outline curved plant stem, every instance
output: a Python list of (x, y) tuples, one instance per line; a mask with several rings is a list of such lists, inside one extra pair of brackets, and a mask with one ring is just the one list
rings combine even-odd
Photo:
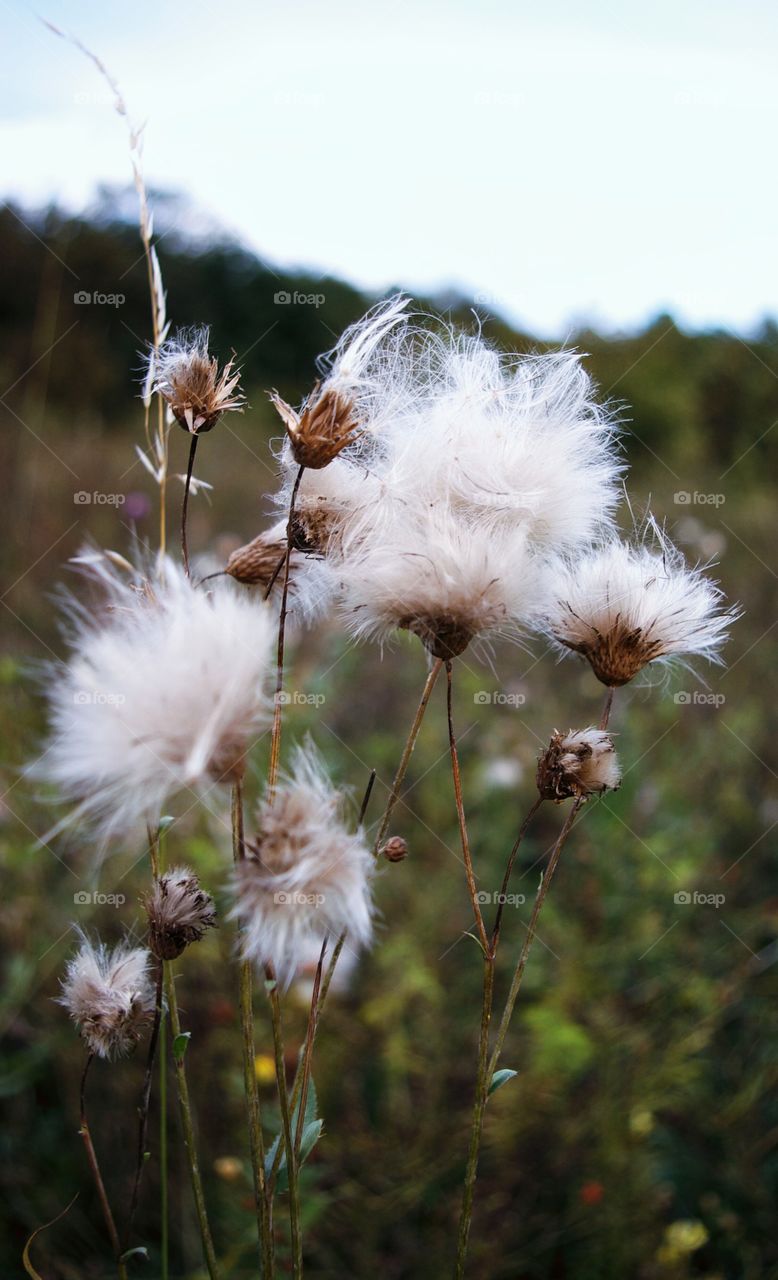
[(499, 941), (500, 930), (504, 905), (511, 874), (519, 848), (534, 817), (543, 802), (543, 797), (538, 795), (529, 810), (522, 824), (508, 860), (501, 888), (492, 936), (492, 951), (496, 952)]
[(160, 1123), (159, 1135), (160, 1149), (160, 1201), (161, 1235), (160, 1254), (161, 1280), (168, 1280), (169, 1272), (169, 1206), (168, 1183), (168, 1134), (167, 1073), (167, 1036), (166, 1015), (163, 1009), (160, 1030), (159, 1065), (159, 1101)]
[(471, 1133), (459, 1226), (456, 1271), (457, 1280), (463, 1277), (468, 1244), (483, 1120), (488, 1094), (490, 1077), (488, 1069), (488, 1046), (494, 987), (494, 955), (488, 952), (484, 956), (484, 969), (482, 1010), (478, 1052), (478, 1061), (476, 1087), (471, 1129)]
[[(243, 1051), (244, 1089), (247, 1109), (251, 1158), (257, 1219), (257, 1226), (263, 1277), (269, 1280), (274, 1270), (272, 1219), (272, 1206), (265, 1174), (265, 1154), (260, 1105), (255, 1063), (256, 1055), (254, 1032), (253, 991), (253, 975), (250, 961), (243, 959), (239, 962), (239, 996)], [(236, 781), (233, 787), (232, 800), (233, 855), (236, 864), (245, 857), (242, 782)]]
[[(326, 938), (322, 945), (314, 980), (303, 1057), (300, 1074), (301, 1086), (298, 1092), (299, 1100), (296, 1128), (294, 1135), (295, 1160), (299, 1171), (301, 1146), (305, 1123), (305, 1113), (311, 1069), (313, 1046), (315, 1037), (319, 1003), (319, 994), (323, 964), (327, 943)], [(291, 1105), (292, 1115), (298, 1100), (293, 1091)]]
[(158, 1044), (163, 1005), (163, 975), (162, 962), (158, 960), (154, 1019), (149, 1042), (141, 1101), (139, 1110), (138, 1142), (135, 1174), (126, 1229), (124, 1237), (124, 1249), (129, 1247), (137, 1210), (142, 1176), (146, 1161), (146, 1144), (149, 1109), (155, 1058)]
[(407, 770), (433, 689), (443, 664), (442, 659), (436, 659), (429, 671), (419, 703), (396, 771), (388, 801), (380, 822), (374, 846), (374, 855), (378, 856), (389, 826), (394, 809), (399, 799), (399, 792)]
[(116, 1263), (119, 1280), (126, 1280), (127, 1274), (125, 1265), (121, 1258), (122, 1248), (102, 1177), (95, 1149), (92, 1141), (86, 1114), (86, 1086), (88, 1074), (94, 1057), (94, 1053), (89, 1053), (86, 1059), (80, 1085), (80, 1131), (97, 1192)]
[(283, 564), (283, 584), (279, 620), (277, 654), (277, 672), (272, 731), (268, 783), (268, 798), (272, 800), (275, 790), (279, 768), (283, 702), (282, 697), (283, 685), (285, 632), (288, 602), (290, 564), (293, 538), (295, 504), (305, 467), (299, 466), (291, 493), (287, 526), (287, 544)]
[(187, 538), (187, 522), (188, 502), (196, 451), (199, 437), (196, 432), (192, 432), (181, 512), (181, 542), (184, 567), (187, 578), (190, 578), (190, 571)]
[(210, 1230), (195, 1138), (193, 1117), (187, 1082), (183, 1056), (176, 1052), (177, 1041), (181, 1034), (181, 1029), (172, 964), (165, 960), (164, 965), (166, 995), (174, 1049), (173, 1053), (185, 1147), (187, 1155), (193, 1194), (205, 1261), (211, 1280), (220, 1280), (220, 1274)]
[(478, 897), (464, 809), (458, 754), (453, 724), (452, 701), (452, 662), (446, 661), (447, 685), (447, 710), (450, 753), (456, 805), (462, 849), (468, 887), (474, 914), (477, 931), (485, 955), (491, 955), (490, 943), (486, 931)]
[(300, 1206), (298, 1174), (291, 1120), (291, 1114), (287, 1087), (280, 1003), (277, 980), (272, 965), (267, 965), (266, 970), (266, 984), (270, 1001), (277, 1082), (287, 1163), (289, 1192), (289, 1209), (292, 1249), (293, 1274), (296, 1280), (303, 1275), (302, 1239), (300, 1221)]

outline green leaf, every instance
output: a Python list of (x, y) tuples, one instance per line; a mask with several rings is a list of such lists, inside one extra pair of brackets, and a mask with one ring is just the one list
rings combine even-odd
[(126, 1262), (133, 1257), (141, 1257), (146, 1261), (150, 1260), (147, 1248), (144, 1246), (137, 1246), (128, 1250), (122, 1254), (119, 1260), (122, 1262)]
[(172, 1047), (173, 1055), (176, 1063), (182, 1063), (191, 1037), (191, 1032), (186, 1031), (181, 1033), (174, 1037)]
[(302, 1136), (300, 1150), (300, 1164), (302, 1165), (309, 1156), (321, 1135), (323, 1127), (323, 1119), (318, 1119), (305, 1126)]
[(175, 817), (171, 815), (166, 815), (162, 817), (161, 816), (158, 827), (158, 832), (160, 835), (167, 831), (172, 826), (175, 821)]
[(511, 1079), (517, 1075), (517, 1071), (505, 1068), (495, 1072), (492, 1078), (488, 1091), (488, 1097), (499, 1089)]
[(264, 984), (266, 991), (269, 993), (276, 989), (277, 985), (276, 979), (265, 979)]

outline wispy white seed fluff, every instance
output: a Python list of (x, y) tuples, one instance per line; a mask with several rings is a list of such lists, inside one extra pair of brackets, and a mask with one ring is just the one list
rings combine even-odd
[(125, 942), (111, 950), (101, 943), (94, 944), (79, 930), (80, 945), (76, 954), (68, 963), (58, 1003), (64, 1006), (77, 1026), (90, 1052), (107, 1059), (125, 1056), (142, 1037), (154, 1013), (155, 1005), (155, 990), (149, 974), (150, 952), (144, 948), (132, 948)]
[(154, 955), (163, 960), (176, 959), (188, 945), (201, 940), (209, 929), (216, 926), (216, 913), (212, 897), (202, 888), (196, 874), (188, 867), (176, 867), (162, 874), (155, 882), (153, 889), (144, 900), (149, 926), (149, 946)]
[(555, 732), (548, 747), (539, 760), (537, 774), (538, 789), (544, 798), (558, 801), (571, 796), (589, 796), (618, 788), (621, 780), (621, 772), (612, 737), (603, 730), (590, 727), (579, 731), (570, 730), (567, 734)]
[(575, 559), (555, 563), (549, 575), (554, 587), (546, 618), (545, 628), (562, 649), (581, 653), (588, 659), (597, 677), (608, 686), (625, 684), (650, 662), (697, 655), (715, 662), (738, 610), (725, 608), (722, 590), (698, 567), (687, 566), (683, 556), (655, 524), (650, 522), (647, 539), (635, 546), (613, 539)]
[(156, 823), (168, 798), (178, 791), (197, 792), (242, 775), (244, 755), (270, 713), (266, 685), (271, 670), (275, 625), (269, 608), (219, 579), (211, 589), (197, 588), (170, 560), (161, 560), (148, 578), (124, 572), (98, 553), (80, 560), (102, 596), (96, 605), (70, 600), (70, 658), (49, 673), (48, 687), (50, 736), (39, 770), (67, 799), (78, 802), (77, 815), (92, 822), (104, 839), (128, 831), (141, 822)]
[(240, 922), (243, 954), (261, 968), (272, 965), (281, 984), (288, 985), (299, 966), (307, 962), (313, 945), (329, 938), (332, 947), (343, 930), (348, 932), (350, 948), (364, 945), (370, 940), (372, 915), (370, 881), (375, 862), (361, 830), (350, 831), (343, 818), (344, 794), (334, 789), (312, 744), (309, 740), (295, 752), (292, 772), (258, 810), (256, 839), (247, 843), (246, 856), (235, 868), (233, 917)]
[(380, 538), (365, 537), (354, 553), (343, 558), (340, 613), (353, 636), (385, 642), (397, 630), (408, 630), (419, 637), (433, 656), (447, 660), (458, 655), (475, 639), (497, 635), (514, 636), (535, 617), (541, 597), (540, 566), (530, 550), (525, 530), (480, 522), (471, 525), (449, 509), (438, 508), (382, 527)]

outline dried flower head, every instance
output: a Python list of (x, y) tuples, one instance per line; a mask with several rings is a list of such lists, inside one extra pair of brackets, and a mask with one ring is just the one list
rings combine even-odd
[(156, 880), (152, 892), (144, 899), (149, 925), (149, 948), (156, 957), (162, 960), (176, 959), (190, 944), (201, 940), (209, 928), (216, 927), (217, 919), (213, 899), (201, 887), (197, 875), (186, 867), (178, 867), (163, 874)]
[(232, 552), (225, 567), (225, 572), (237, 581), (246, 585), (259, 585), (265, 589), (278, 580), (286, 552), (286, 532), (283, 524), (264, 532), (256, 537), (250, 542)]
[(723, 592), (697, 567), (688, 567), (682, 555), (652, 521), (648, 529), (654, 545), (631, 546), (615, 539), (579, 558), (555, 565), (553, 599), (547, 611), (546, 628), (554, 640), (564, 649), (585, 655), (599, 681), (613, 688), (631, 681), (647, 664), (659, 660), (698, 655), (716, 662), (731, 623), (739, 616), (737, 609), (723, 609)]
[(537, 772), (537, 785), (543, 799), (559, 801), (572, 796), (583, 797), (616, 789), (620, 785), (621, 773), (612, 738), (607, 732), (592, 727), (578, 731), (571, 730), (566, 734), (554, 732), (548, 747), (539, 760)]
[(81, 563), (106, 597), (98, 610), (70, 600), (72, 654), (67, 662), (51, 672), (48, 689), (51, 729), (49, 745), (38, 771), (70, 799), (80, 802), (75, 815), (91, 820), (105, 838), (128, 831), (141, 822), (157, 823), (166, 799), (180, 789), (204, 788), (242, 776), (245, 752), (271, 710), (265, 688), (270, 672), (275, 627), (269, 607), (246, 597), (222, 580), (210, 592), (194, 587), (179, 567), (164, 558), (149, 577), (126, 575), (103, 554), (81, 556)]
[(148, 359), (153, 369), (152, 391), (162, 395), (179, 425), (191, 434), (198, 435), (211, 430), (223, 413), (233, 410), (242, 411), (246, 400), (239, 388), (239, 371), (234, 371), (234, 359), (230, 360), (220, 372), (217, 359), (209, 354), (209, 328), (202, 327), (182, 331), (162, 345), (156, 353), (152, 351)]
[(259, 808), (257, 838), (247, 844), (247, 857), (236, 866), (234, 882), (235, 902), (232, 915), (241, 923), (243, 954), (262, 967), (272, 964), (280, 981), (287, 986), (310, 949), (311, 943), (348, 931), (351, 946), (368, 943), (371, 933), (370, 876), (375, 863), (361, 830), (351, 832), (342, 818), (343, 795), (333, 788), (313, 745), (308, 740), (295, 754), (292, 773)]
[(462, 522), (453, 511), (438, 509), (382, 527), (381, 536), (355, 538), (355, 551), (344, 556), (341, 566), (342, 584), (340, 603), (344, 622), (355, 637), (384, 641), (396, 630), (406, 630), (418, 636), (432, 656), (448, 661), (462, 653), (474, 639), (499, 634), (513, 636), (534, 617), (540, 599), (539, 566), (528, 549), (525, 531)]
[(391, 836), (381, 848), (380, 853), (385, 859), (391, 863), (396, 863), (405, 859), (408, 854), (408, 846), (407, 842), (404, 838), (397, 836)]
[(76, 954), (68, 963), (61, 994), (57, 1002), (64, 1006), (77, 1026), (90, 1052), (107, 1059), (125, 1056), (141, 1038), (155, 1011), (155, 990), (149, 974), (150, 952), (144, 948), (132, 948), (125, 942), (110, 950), (102, 943), (93, 944), (79, 930), (80, 946)]

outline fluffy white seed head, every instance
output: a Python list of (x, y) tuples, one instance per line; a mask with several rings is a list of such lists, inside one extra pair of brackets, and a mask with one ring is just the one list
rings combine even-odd
[(621, 772), (612, 738), (606, 731), (589, 727), (578, 731), (571, 730), (566, 734), (554, 732), (549, 746), (539, 759), (537, 774), (538, 788), (543, 798), (558, 801), (573, 796), (589, 796), (618, 788), (621, 780)]
[(212, 897), (203, 890), (195, 873), (187, 867), (177, 867), (163, 874), (157, 879), (151, 892), (144, 900), (149, 926), (149, 946), (154, 955), (163, 960), (176, 959), (190, 943), (201, 940), (209, 929), (215, 927), (217, 922), (216, 913)]
[(234, 363), (231, 359), (220, 372), (217, 360), (209, 354), (209, 328), (205, 326), (181, 331), (162, 345), (157, 352), (150, 352), (147, 376), (152, 391), (160, 394), (166, 401), (175, 420), (191, 434), (202, 434), (211, 430), (224, 412), (243, 409), (245, 398), (239, 388), (239, 372), (234, 370)]
[(529, 549), (525, 530), (463, 522), (452, 510), (435, 509), (419, 514), (416, 519), (395, 520), (374, 539), (364, 537), (355, 551), (343, 559), (340, 609), (347, 628), (356, 637), (384, 642), (397, 630), (408, 630), (419, 637), (433, 657), (448, 660), (462, 653), (474, 639), (498, 635), (514, 635), (534, 619), (541, 599), (540, 566)]
[(37, 772), (56, 785), (63, 796), (78, 803), (77, 815), (90, 820), (104, 838), (129, 831), (141, 822), (157, 823), (166, 800), (177, 791), (209, 788), (218, 781), (228, 782), (242, 774), (244, 754), (270, 712), (265, 687), (270, 671), (275, 628), (271, 610), (219, 579), (210, 590), (193, 586), (179, 567), (163, 559), (149, 578), (139, 578), (116, 569), (104, 555), (82, 556), (81, 563), (103, 592), (99, 607), (71, 601), (71, 655), (66, 663), (50, 672), (48, 690), (51, 738)]
[(736, 609), (725, 609), (723, 594), (716, 583), (707, 578), (700, 567), (688, 567), (683, 556), (653, 522), (649, 526), (650, 540), (635, 546), (613, 539), (578, 558), (556, 564), (550, 574), (553, 592), (544, 627), (562, 649), (584, 654), (600, 682), (613, 687), (625, 684), (650, 662), (697, 655), (716, 662), (730, 626), (739, 615)]
[(235, 903), (232, 914), (241, 924), (243, 954), (261, 968), (272, 965), (280, 982), (286, 986), (309, 955), (313, 944), (330, 937), (332, 946), (345, 929), (352, 947), (367, 944), (371, 935), (370, 877), (375, 863), (361, 830), (350, 832), (342, 817), (343, 795), (333, 788), (310, 741), (295, 752), (292, 772), (278, 787), (273, 799), (264, 801), (257, 815), (257, 837), (247, 845), (246, 858), (237, 865), (234, 877)]
[(107, 1059), (125, 1056), (141, 1038), (155, 1012), (155, 990), (149, 974), (150, 952), (144, 948), (133, 948), (124, 942), (111, 950), (101, 943), (94, 944), (80, 932), (80, 947), (68, 963), (58, 1003), (64, 1006), (77, 1026), (90, 1052)]

